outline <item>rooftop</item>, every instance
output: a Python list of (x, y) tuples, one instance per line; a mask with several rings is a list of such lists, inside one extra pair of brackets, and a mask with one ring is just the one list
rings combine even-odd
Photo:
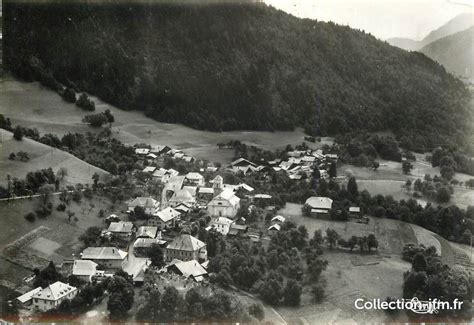
[(114, 247), (87, 247), (82, 253), (82, 259), (90, 259), (95, 260), (93, 259), (102, 260), (124, 260), (128, 253)]
[(181, 250), (188, 251), (195, 251), (200, 249), (206, 246), (206, 244), (198, 239), (188, 234), (181, 234), (180, 236), (176, 237), (171, 241), (167, 247), (167, 249)]
[(33, 295), (33, 298), (36, 298), (46, 300), (51, 300), (56, 301), (72, 292), (77, 290), (77, 288), (64, 283), (59, 281), (58, 281), (53, 284), (52, 284), (45, 288), (39, 291)]

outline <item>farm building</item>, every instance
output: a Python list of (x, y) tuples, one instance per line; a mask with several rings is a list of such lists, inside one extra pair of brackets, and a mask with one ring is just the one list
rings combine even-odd
[(186, 261), (182, 261), (174, 260), (167, 268), (168, 272), (171, 272), (183, 276), (187, 278), (191, 278), (197, 282), (202, 281), (208, 274), (205, 268), (199, 263), (195, 260)]
[(172, 261), (173, 259), (177, 259), (185, 261), (192, 260), (207, 260), (207, 255), (206, 244), (198, 239), (188, 234), (181, 234), (173, 239), (166, 248), (165, 253), (165, 259), (168, 261)]
[(64, 300), (69, 299), (69, 300), (75, 297), (77, 293), (77, 288), (64, 283), (59, 281), (58, 281), (37, 292), (32, 296), (33, 302), (34, 307), (41, 311), (46, 311), (57, 307)]
[(331, 210), (333, 201), (332, 199), (325, 197), (311, 197), (306, 200), (305, 204), (311, 209), (311, 216), (318, 217), (327, 217), (330, 210)]

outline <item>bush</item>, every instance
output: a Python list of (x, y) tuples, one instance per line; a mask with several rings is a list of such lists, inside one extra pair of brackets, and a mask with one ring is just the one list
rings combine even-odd
[(83, 118), (83, 122), (88, 124), (93, 127), (100, 127), (104, 124), (108, 122), (108, 120), (106, 116), (102, 113), (100, 113), (96, 114), (87, 115)]
[(66, 88), (63, 93), (62, 96), (64, 100), (70, 103), (75, 103), (76, 101), (76, 92), (71, 88)]
[(62, 212), (66, 210), (66, 205), (63, 203), (59, 203), (61, 204), (57, 205), (56, 210)]
[(72, 198), (75, 202), (79, 203), (82, 199), (82, 195), (81, 191), (77, 190), (75, 190), (72, 194)]
[(325, 291), (324, 286), (318, 283), (316, 284), (314, 284), (311, 289), (311, 294), (312, 292), (314, 302), (318, 303), (322, 302), (325, 296)]
[(12, 154), (11, 152), (8, 158), (10, 160), (15, 160), (16, 156), (15, 153), (12, 152)]
[(95, 111), (95, 103), (91, 100), (89, 98), (86, 93), (82, 93), (76, 103), (76, 105), (84, 110), (89, 111)]
[(27, 214), (23, 217), (28, 221), (31, 222), (34, 222), (36, 218), (36, 217), (35, 213), (31, 212)]
[(14, 139), (18, 141), (22, 141), (23, 135), (23, 130), (20, 126), (16, 126), (14, 130), (13, 135)]

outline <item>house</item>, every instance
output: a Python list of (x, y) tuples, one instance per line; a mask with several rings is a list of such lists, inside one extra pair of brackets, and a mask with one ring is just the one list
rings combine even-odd
[(32, 296), (33, 302), (33, 306), (37, 309), (41, 311), (46, 311), (55, 308), (59, 306), (61, 302), (67, 299), (70, 300), (76, 296), (77, 292), (77, 288), (64, 283), (59, 281), (58, 281), (37, 292)]
[(311, 197), (306, 200), (305, 204), (310, 208), (311, 214), (312, 216), (319, 217), (327, 217), (330, 210), (331, 210), (333, 201), (332, 199), (325, 197)]
[(167, 207), (169, 205), (168, 201), (171, 199), (175, 192), (182, 189), (184, 184), (185, 178), (184, 176), (171, 176), (166, 182), (162, 192), (162, 197), (161, 201), (163, 207)]
[(203, 176), (199, 173), (195, 172), (189, 172), (189, 173), (185, 175), (186, 182), (189, 184), (196, 186), (204, 186), (205, 184), (205, 180)]
[(213, 184), (214, 193), (216, 193), (222, 191), (224, 188), (224, 181), (222, 176), (218, 175), (213, 179), (209, 183)]
[(197, 193), (197, 199), (201, 201), (208, 202), (214, 197), (214, 188), (210, 187), (199, 187)]
[(158, 158), (159, 157), (155, 154), (150, 152), (147, 156), (146, 154), (146, 158), (152, 160), (154, 160)]
[(270, 235), (274, 235), (276, 233), (280, 231), (281, 227), (279, 224), (274, 224), (269, 227), (268, 227), (267, 231), (269, 234)]
[(213, 219), (210, 223), (210, 227), (213, 228), (218, 232), (225, 236), (227, 235), (230, 230), (231, 225), (235, 222), (234, 221), (225, 217), (219, 217), (215, 219)]
[(151, 150), (149, 151), (152, 152), (153, 154), (160, 155), (166, 153), (172, 149), (169, 146), (165, 145), (156, 145), (158, 146), (153, 146)]
[(167, 268), (168, 272), (171, 272), (177, 274), (186, 278), (191, 278), (197, 282), (202, 281), (208, 274), (205, 268), (198, 262), (196, 260), (184, 261), (174, 260)]
[(132, 234), (132, 230), (134, 226), (132, 222), (128, 222), (121, 221), (117, 222), (111, 222), (107, 230), (112, 236), (119, 239), (128, 241), (131, 238)]
[(238, 210), (240, 207), (240, 198), (236, 196), (233, 190), (227, 189), (219, 194), (211, 200), (208, 204), (208, 210), (211, 216), (216, 217), (221, 217), (232, 218), (236, 215)]
[(74, 260), (72, 275), (76, 276), (79, 279), (85, 282), (92, 282), (92, 277), (96, 275), (97, 268), (98, 264), (90, 260)]
[(135, 150), (135, 154), (140, 155), (148, 155), (150, 151), (150, 149), (146, 148), (136, 148)]
[(240, 158), (230, 163), (227, 167), (227, 169), (234, 173), (243, 172), (244, 174), (255, 171), (258, 166), (254, 163), (244, 158)]
[(142, 171), (142, 172), (147, 173), (153, 173), (156, 169), (156, 167), (152, 166), (149, 166), (145, 167)]
[(20, 296), (15, 299), (21, 306), (26, 306), (30, 305), (33, 301), (32, 299), (34, 295), (42, 290), (41, 286), (27, 292)]
[(183, 203), (187, 205), (188, 206), (194, 206), (196, 202), (196, 198), (194, 197), (192, 193), (196, 191), (196, 188), (192, 188), (184, 187), (186, 188), (176, 190), (172, 195), (168, 201), (168, 206), (173, 207), (175, 207)]
[(153, 239), (157, 237), (158, 229), (156, 226), (143, 226), (139, 227), (137, 232), (136, 234), (136, 238), (151, 238)]
[(207, 260), (207, 255), (206, 244), (198, 239), (188, 234), (181, 234), (173, 239), (166, 248), (165, 253), (165, 257), (166, 261), (172, 261), (173, 259), (177, 259), (185, 261), (192, 260), (203, 261)]
[(175, 227), (175, 225), (176, 221), (181, 214), (180, 212), (171, 207), (166, 208), (166, 209), (159, 211), (149, 219), (148, 224), (151, 226), (159, 227), (161, 229), (171, 228)]
[(232, 224), (231, 225), (229, 231), (227, 235), (230, 236), (238, 236), (246, 234), (248, 231), (248, 226), (246, 225), (242, 225), (234, 223)]
[(280, 223), (284, 223), (286, 219), (284, 219), (286, 218), (280, 215), (278, 215), (274, 217), (271, 220), (272, 224), (273, 222)]
[(154, 214), (159, 207), (160, 206), (159, 202), (151, 197), (138, 197), (133, 200), (128, 202), (128, 212), (130, 212), (134, 211), (135, 207), (140, 207), (144, 209), (145, 214), (150, 215)]
[(349, 208), (349, 212), (350, 216), (355, 217), (359, 217), (360, 215), (361, 210), (360, 207), (356, 207), (354, 206)]
[(137, 238), (134, 243), (133, 246), (134, 254), (137, 255), (144, 255), (147, 248), (151, 247), (154, 243), (155, 244), (162, 246), (166, 244), (166, 241), (160, 239), (154, 238)]
[(191, 211), (192, 206), (189, 206), (185, 203), (182, 202), (180, 203), (174, 207), (175, 210), (183, 214), (187, 214), (190, 210)]
[(121, 250), (114, 247), (89, 247), (82, 252), (81, 257), (84, 260), (91, 260), (95, 262), (101, 266), (112, 269), (121, 269), (124, 263), (127, 258), (127, 252)]

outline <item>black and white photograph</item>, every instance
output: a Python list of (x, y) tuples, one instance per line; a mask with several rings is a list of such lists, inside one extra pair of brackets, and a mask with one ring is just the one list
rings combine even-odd
[(0, 0), (0, 324), (285, 324), (294, 325), (472, 323), (474, 275), (474, 0)]

